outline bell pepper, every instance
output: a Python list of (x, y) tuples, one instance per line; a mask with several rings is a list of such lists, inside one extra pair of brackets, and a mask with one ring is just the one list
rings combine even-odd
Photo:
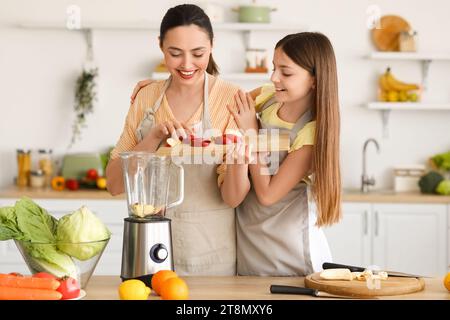
[(52, 178), (51, 183), (52, 188), (57, 191), (61, 191), (64, 190), (65, 186), (65, 178), (61, 176), (56, 176)]

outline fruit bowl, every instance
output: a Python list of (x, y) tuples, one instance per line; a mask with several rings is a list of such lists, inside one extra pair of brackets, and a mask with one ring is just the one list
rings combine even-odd
[(14, 240), (31, 273), (46, 272), (52, 274), (58, 278), (65, 276), (69, 276), (77, 280), (83, 290), (86, 287), (109, 241), (110, 238), (98, 241), (71, 243), (64, 243), (60, 242), (54, 243), (42, 243)]

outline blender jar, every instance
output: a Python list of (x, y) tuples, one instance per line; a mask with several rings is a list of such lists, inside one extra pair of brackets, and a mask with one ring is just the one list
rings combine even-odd
[[(184, 172), (183, 167), (172, 162), (170, 157), (166, 156), (160, 156), (153, 153), (145, 152), (125, 152), (120, 154), (122, 162), (125, 190), (127, 197), (129, 216), (137, 218), (151, 218), (164, 217), (166, 210), (179, 204), (183, 201), (184, 195)], [(178, 170), (178, 197), (173, 203), (168, 203), (171, 171), (172, 166), (176, 166)]]

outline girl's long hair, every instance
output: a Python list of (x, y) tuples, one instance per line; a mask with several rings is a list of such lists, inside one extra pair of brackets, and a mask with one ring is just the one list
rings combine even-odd
[(314, 176), (312, 188), (318, 211), (316, 226), (322, 226), (330, 225), (339, 221), (341, 217), (341, 190), (340, 157), (339, 150), (340, 120), (338, 94), (338, 86), (336, 60), (331, 42), (324, 34), (313, 32), (303, 32), (286, 36), (277, 43), (276, 48), (281, 48), (286, 55), (294, 62), (309, 72), (315, 79), (313, 114), (316, 121), (315, 142), (313, 150), (313, 158), (312, 169)]

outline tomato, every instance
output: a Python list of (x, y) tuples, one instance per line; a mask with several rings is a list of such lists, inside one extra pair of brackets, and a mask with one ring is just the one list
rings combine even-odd
[(89, 179), (96, 180), (98, 177), (98, 173), (96, 169), (89, 169), (86, 174), (86, 177)]
[(41, 272), (34, 274), (33, 277), (40, 278), (44, 278), (57, 279), (57, 277), (56, 277), (52, 274), (44, 272)]
[(63, 300), (76, 298), (80, 295), (80, 286), (77, 280), (71, 277), (64, 277), (59, 279), (60, 285), (56, 290), (62, 294), (62, 298)]

